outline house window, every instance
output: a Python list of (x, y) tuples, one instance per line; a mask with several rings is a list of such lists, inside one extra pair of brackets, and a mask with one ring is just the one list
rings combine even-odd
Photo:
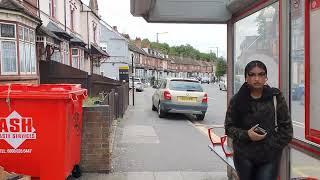
[(96, 35), (97, 25), (95, 24), (93, 24), (93, 33), (94, 43), (96, 43)]
[(61, 58), (62, 60), (61, 56), (61, 52), (58, 50), (54, 50), (54, 52), (51, 57), (51, 60), (58, 62), (61, 62)]
[(56, 17), (57, 11), (57, 0), (49, 0), (49, 15), (52, 17)]
[[(71, 9), (71, 11), (70, 11), (70, 27), (71, 27), (71, 30), (74, 30), (74, 12), (75, 10), (74, 9)], [(71, 7), (70, 7), (71, 8)]]
[(79, 50), (75, 48), (73, 48), (72, 51), (72, 67), (80, 69), (78, 68), (80, 68), (80, 64), (79, 60), (80, 62), (80, 57)]
[(83, 70), (84, 70), (84, 59), (85, 61), (84, 54), (84, 50), (80, 50), (80, 69)]
[(35, 31), (26, 27), (22, 26), (19, 26), (18, 28), (19, 40), (19, 49), (20, 69), (20, 74), (36, 74), (36, 64), (35, 45)]
[(72, 55), (72, 67), (83, 70), (84, 68), (84, 50), (82, 49), (74, 48), (73, 47), (71, 51)]
[(17, 56), (16, 37), (15, 31), (16, 27), (16, 26), (12, 24), (8, 24), (0, 23), (0, 50), (1, 74), (9, 75), (10, 74), (16, 74), (18, 73), (17, 68), (18, 70)]
[(69, 43), (67, 42), (63, 42), (61, 43), (61, 47), (62, 63), (63, 63), (67, 65), (70, 65), (69, 49)]

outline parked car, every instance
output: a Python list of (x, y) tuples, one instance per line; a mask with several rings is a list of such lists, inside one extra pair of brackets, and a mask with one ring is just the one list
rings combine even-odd
[(300, 99), (304, 98), (305, 90), (304, 84), (301, 84), (297, 85), (298, 86), (292, 88), (292, 94), (291, 92), (292, 100), (297, 101), (302, 100)]
[(169, 78), (162, 80), (160, 84), (156, 89), (152, 97), (152, 110), (157, 111), (160, 118), (164, 117), (168, 113), (176, 113), (191, 114), (196, 115), (197, 120), (203, 120), (205, 116), (208, 106), (207, 101), (208, 103), (208, 96), (206, 92), (204, 92), (202, 87), (199, 81), (191, 79), (173, 78)]
[(205, 83), (209, 84), (210, 83), (210, 79), (207, 77), (202, 77), (201, 79), (201, 83)]
[(227, 88), (227, 80), (223, 80), (219, 81), (219, 89), (221, 90), (225, 90), (226, 92)]
[[(134, 78), (134, 89), (139, 92), (142, 92), (144, 89), (144, 85), (141, 80), (140, 78)], [(129, 81), (129, 86), (131, 90), (132, 87), (132, 78), (130, 78)]]

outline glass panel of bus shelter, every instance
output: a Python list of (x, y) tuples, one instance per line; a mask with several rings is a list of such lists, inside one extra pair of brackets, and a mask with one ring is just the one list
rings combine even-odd
[(320, 112), (320, 98), (319, 94), (320, 90), (320, 70), (319, 72), (320, 63), (319, 59), (320, 55), (319, 47), (320, 47), (320, 9), (320, 0), (311, 0), (309, 8), (310, 8), (310, 37), (310, 77), (309, 82), (310, 92), (309, 113), (310, 115), (309, 124), (307, 135), (313, 141), (320, 144), (320, 122), (319, 118)]
[(279, 87), (279, 19), (279, 2), (276, 2), (242, 19), (235, 23), (235, 45), (234, 49), (235, 53), (234, 62), (234, 94), (238, 91), (242, 84), (245, 80), (244, 75), (244, 69), (247, 63), (253, 60), (259, 60), (265, 63), (267, 67), (268, 73), (268, 84), (273, 87)]
[(304, 131), (305, 131), (305, 104), (304, 100), (305, 94), (305, 62), (305, 38), (304, 34), (305, 22), (305, 7), (304, 9), (305, 0), (292, 0), (291, 3), (291, 55), (290, 53), (291, 59), (291, 115), (293, 124), (294, 132), (294, 137), (301, 139), (305, 139)]
[(292, 148), (290, 148), (291, 150), (290, 155), (291, 153), (290, 169), (291, 167), (291, 176), (290, 174), (291, 179), (294, 178), (310, 177), (310, 180), (313, 178), (315, 179), (319, 179), (320, 177), (320, 160), (306, 154), (306, 153), (298, 151)]

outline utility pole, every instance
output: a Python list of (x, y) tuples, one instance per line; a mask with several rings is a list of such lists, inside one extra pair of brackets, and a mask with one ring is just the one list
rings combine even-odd
[(135, 91), (134, 86), (134, 54), (132, 54), (132, 95), (133, 107), (135, 103), (134, 94)]

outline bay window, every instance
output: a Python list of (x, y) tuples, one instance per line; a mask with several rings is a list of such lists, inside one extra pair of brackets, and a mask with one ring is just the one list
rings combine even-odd
[(10, 24), (0, 23), (0, 50), (1, 74), (7, 75), (14, 74), (18, 74), (18, 65), (16, 43), (16, 25), (12, 24)]
[(77, 68), (79, 69), (80, 65), (79, 59), (80, 61), (79, 56), (79, 50), (75, 48), (73, 48), (72, 51), (72, 67)]
[(22, 26), (19, 26), (18, 31), (19, 29), (19, 49), (20, 69), (20, 74), (36, 74), (36, 68), (35, 41), (35, 31), (26, 27)]
[(80, 53), (80, 69), (83, 70), (84, 70), (84, 59), (85, 61), (84, 54), (84, 50), (81, 50)]
[(61, 49), (62, 63), (68, 65), (70, 65), (69, 50), (69, 42), (65, 42), (67, 41), (61, 43)]
[(76, 48), (72, 48), (71, 52), (72, 54), (72, 67), (83, 70), (84, 68), (84, 50), (82, 49)]

